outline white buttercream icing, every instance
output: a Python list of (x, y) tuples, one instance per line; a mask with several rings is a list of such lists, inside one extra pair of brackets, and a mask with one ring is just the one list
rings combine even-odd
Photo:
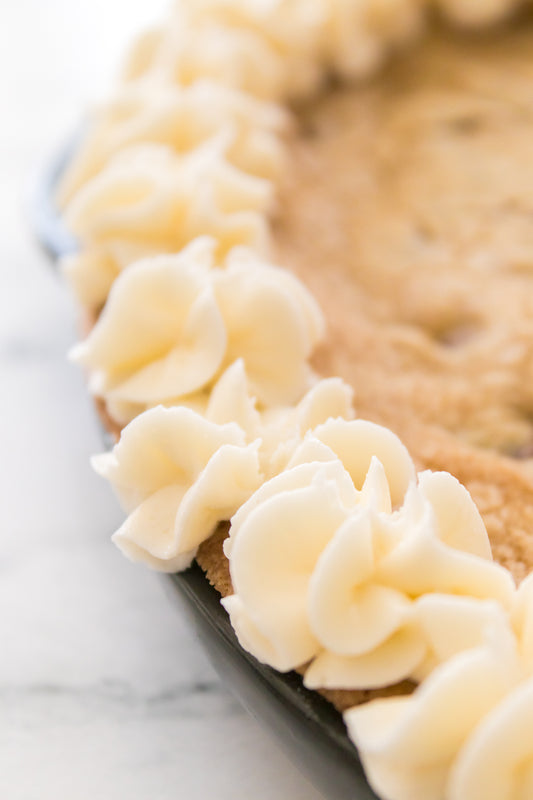
[[(235, 515), (224, 548), (230, 564), (234, 595), (223, 601), (243, 646), (278, 669), (292, 669), (314, 659), (305, 674), (305, 684), (313, 688), (371, 688), (425, 675), (459, 649), (479, 643), (475, 625), (501, 603), (511, 607), (514, 585), (508, 572), (491, 561), (486, 532), (473, 503), (463, 486), (446, 473), (422, 473), (417, 484), (412, 463), (402, 443), (388, 430), (368, 422), (333, 419), (316, 427), (302, 442), (284, 472), (264, 484)], [(442, 638), (439, 631), (447, 626), (456, 627), (456, 633)], [(313, 542), (308, 549), (305, 536), (312, 527)], [(298, 611), (291, 617), (289, 605)]]
[[(176, 571), (188, 566), (199, 543), (211, 533), (218, 522), (229, 518), (264, 480), (263, 463), (271, 468), (269, 447), (265, 450), (262, 435), (265, 429), (263, 419), (268, 412), (259, 412), (248, 394), (243, 361), (239, 360), (224, 373), (209, 400), (197, 402), (197, 411), (182, 406), (169, 409), (158, 407), (140, 415), (126, 427), (112, 454), (102, 455), (93, 460), (96, 470), (111, 482), (129, 516), (114, 537), (114, 541), (132, 559), (145, 562), (154, 569)], [(329, 379), (317, 383), (296, 408), (279, 409), (279, 424), (286, 430), (297, 431), (300, 441), (307, 427), (340, 412), (351, 413), (350, 391), (339, 379)], [(243, 393), (228, 390), (227, 386), (242, 383)], [(227, 402), (235, 399), (233, 419)]]
[(274, 3), (200, 2), (178, 3), (166, 25), (141, 37), (132, 50), (125, 71), (126, 80), (136, 80), (141, 76), (152, 82), (188, 85), (199, 79), (208, 78), (223, 85), (243, 90), (259, 98), (280, 101), (309, 95), (320, 85), (323, 73), (316, 51), (316, 44), (322, 32), (325, 6), (320, 2), (307, 3), (302, 0), (282, 0)]
[(414, 626), (407, 624), (400, 627), (383, 642), (371, 650), (358, 656), (342, 656), (327, 650), (322, 650), (312, 662), (305, 672), (304, 682), (307, 688), (312, 689), (328, 688), (333, 689), (344, 688), (377, 689), (393, 685), (414, 674), (425, 657), (426, 651), (426, 644), (419, 630)]
[[(207, 21), (203, 24), (196, 23), (182, 13), (176, 12), (164, 27), (152, 32), (149, 38), (143, 37), (131, 53), (125, 72), (125, 79), (137, 79), (141, 76), (150, 83), (173, 83), (184, 86), (206, 78), (225, 86), (244, 91), (262, 99), (277, 100), (285, 98), (290, 92), (291, 80), (282, 54), (258, 31), (219, 24), (214, 21)], [(314, 89), (317, 70), (316, 65), (310, 61)]]
[(195, 0), (188, 5), (192, 19), (207, 24), (214, 22), (228, 30), (243, 30), (261, 34), (265, 40), (283, 54), (285, 66), (290, 80), (295, 70), (304, 78), (299, 85), (288, 81), (286, 87), (281, 87), (280, 95), (301, 96), (315, 90), (325, 72), (333, 69), (346, 78), (361, 77), (376, 69), (390, 49), (412, 39), (421, 29), (425, 10), (428, 3), (423, 0), (316, 0), (311, 4), (305, 0), (269, 0), (251, 3), (244, 0)]
[(370, 652), (380, 645), (407, 622), (411, 613), (411, 600), (405, 593), (375, 581), (376, 564), (372, 521), (366, 507), (362, 507), (353, 513), (339, 529), (318, 560), (310, 583), (308, 603), (312, 627), (325, 649), (339, 655), (356, 656)]
[(243, 358), (251, 390), (263, 405), (287, 404), (299, 400), (310, 384), (311, 376), (308, 358), (323, 333), (323, 319), (313, 298), (294, 277), (262, 262), (251, 252), (232, 251), (222, 267), (214, 267), (214, 241), (202, 237), (179, 255), (159, 257), (132, 265), (117, 278), (101, 316), (86, 340), (74, 349), (73, 357), (91, 370), (91, 390), (106, 399), (110, 412), (122, 423), (149, 406), (193, 401), (196, 394), (199, 402), (226, 368), (238, 358)]
[[(377, 496), (375, 500), (380, 510), (386, 511), (398, 506), (402, 503), (409, 485), (415, 477), (415, 469), (407, 449), (395, 434), (385, 427), (363, 420), (355, 420), (347, 424), (342, 420), (335, 420), (318, 427), (315, 432), (316, 438), (329, 447), (341, 461), (350, 475), (356, 489), (368, 491), (369, 486)], [(373, 458), (378, 459), (383, 469), (384, 479), (376, 488), (374, 479), (367, 482), (369, 469)], [(378, 474), (371, 473), (370, 477), (376, 479)]]
[(245, 445), (243, 431), (234, 423), (220, 425), (210, 422), (190, 409), (157, 407), (137, 417), (123, 431), (120, 440), (112, 452), (97, 457), (92, 461), (96, 471), (111, 482), (129, 516), (112, 538), (127, 556), (158, 570), (173, 572), (189, 566), (199, 544), (213, 532), (219, 522), (230, 518), (234, 513), (261, 483), (257, 444)]
[[(239, 529), (231, 544), (230, 569), (235, 595), (222, 601), (229, 614), (241, 644), (259, 658), (265, 658), (272, 667), (285, 671), (306, 662), (320, 651), (320, 644), (310, 628), (307, 606), (309, 581), (319, 555), (349, 513), (340, 494), (338, 472), (344, 472), (339, 461), (326, 463), (303, 465), (272, 479), (279, 491), (256, 506), (254, 497), (249, 515), (245, 507), (240, 510)], [(267, 482), (261, 489), (272, 488)], [(290, 484), (290, 490), (284, 489), (284, 484)]]
[[(316, 0), (311, 4), (306, 0), (190, 0), (186, 7), (189, 18), (204, 25), (216, 24), (227, 30), (244, 30), (260, 34), (286, 57), (287, 70), (294, 69), (294, 61), (299, 58), (301, 73), (310, 73), (308, 62), (316, 61), (324, 69), (336, 68), (345, 77), (356, 77), (376, 70), (389, 50), (410, 41), (422, 29), (426, 12), (434, 4), (429, 0)], [(523, 0), (436, 0), (436, 4), (454, 21), (467, 27), (482, 27), (499, 21), (520, 5)], [(301, 92), (307, 91), (314, 85), (304, 83)]]
[(491, 627), (497, 630), (502, 610), (498, 602), (492, 599), (484, 600), (467, 596), (433, 593), (428, 593), (418, 598), (413, 605), (413, 621), (423, 636), (427, 647), (426, 656), (412, 676), (416, 681), (421, 682), (440, 664), (444, 663), (457, 654), (483, 644), (486, 631)]
[(65, 218), (70, 229), (84, 245), (127, 239), (146, 245), (154, 243), (158, 252), (164, 245), (168, 252), (174, 252), (201, 233), (216, 236), (220, 250), (225, 250), (237, 243), (260, 245), (265, 235), (264, 214), (270, 209), (272, 201), (271, 184), (266, 180), (246, 174), (229, 163), (225, 157), (226, 142), (222, 136), (185, 155), (180, 155), (164, 145), (142, 144), (125, 149), (111, 158), (106, 167), (78, 192), (66, 209)]
[(259, 37), (276, 53), (282, 57), (284, 76), (277, 88), (277, 96), (279, 100), (299, 98), (317, 90), (322, 82), (324, 74), (320, 48), (324, 29), (327, 24), (331, 3), (316, 0), (311, 4), (306, 0), (229, 0), (193, 0), (187, 6), (191, 19), (202, 26), (216, 25), (225, 31), (237, 31)]
[(515, 689), (498, 705), (490, 712), (474, 730), (461, 751), (451, 771), (448, 792), (450, 800), (469, 800), (480, 797), (484, 800), (529, 800), (533, 795), (533, 744), (531, 733), (533, 726), (533, 678), (530, 678)]
[(167, 252), (164, 240), (158, 246), (157, 242), (139, 242), (126, 238), (88, 245), (79, 251), (65, 256), (61, 259), (60, 266), (71, 289), (81, 306), (96, 315), (105, 302), (113, 283), (122, 270), (138, 260)]
[(476, 28), (497, 23), (506, 17), (524, 1), (522, 0), (437, 0), (437, 4), (443, 11), (447, 17), (462, 26)]
[(212, 390), (204, 413), (207, 418), (220, 423), (236, 421), (245, 432), (249, 442), (260, 438), (260, 457), (263, 473), (267, 479), (279, 473), (296, 457), (300, 457), (299, 448), (306, 433), (332, 418), (352, 419), (354, 415), (352, 404), (353, 390), (339, 378), (331, 378), (318, 381), (296, 405), (266, 408), (259, 405), (252, 395), (243, 360), (239, 358), (221, 377)]
[(98, 173), (116, 152), (140, 143), (155, 143), (167, 146), (178, 153), (186, 153), (215, 137), (227, 141), (225, 156), (229, 162), (245, 172), (261, 177), (272, 179), (279, 175), (284, 160), (280, 136), (288, 123), (288, 114), (279, 106), (263, 103), (248, 95), (205, 80), (201, 80), (187, 87), (153, 84), (142, 81), (122, 86), (110, 101), (95, 111), (90, 130), (62, 178), (58, 195), (60, 204), (64, 205), (82, 185)]
[(426, 3), (421, 0), (326, 0), (327, 14), (327, 23), (323, 29), (323, 39), (322, 52), (326, 65), (336, 70), (345, 79), (364, 77), (376, 71), (390, 51), (415, 37), (422, 28)]
[[(435, 627), (435, 631), (448, 652), (448, 657), (410, 697), (381, 699), (346, 712), (345, 719), (350, 734), (359, 749), (372, 784), (380, 796), (389, 800), (526, 800), (533, 785), (533, 745), (530, 734), (533, 717), (533, 678), (522, 657), (519, 639), (512, 630), (507, 616), (498, 604), (484, 604), (471, 616), (463, 602), (461, 613), (442, 621), (445, 625)], [(448, 636), (455, 640), (456, 654), (449, 651)], [(456, 624), (464, 629), (457, 640)]]
[(251, 29), (264, 36), (286, 55), (290, 58), (296, 53), (304, 53), (308, 55), (314, 55), (328, 17), (328, 8), (332, 3), (319, 0), (311, 4), (306, 0), (197, 0), (196, 0), (192, 0), (186, 4), (190, 19), (209, 24), (215, 22), (229, 28)]
[[(497, 599), (505, 606), (509, 606), (513, 597), (514, 583), (508, 571), (492, 562), (489, 549), (489, 556), (471, 553), (471, 529), (465, 529), (466, 545), (462, 542), (463, 537), (455, 536), (453, 546), (439, 537), (443, 526), (437, 522), (439, 509), (424, 497), (423, 486), (417, 491), (410, 491), (403, 509), (395, 523), (399, 522), (406, 532), (397, 541), (396, 546), (390, 548), (389, 543), (377, 569), (377, 580), (413, 596), (417, 596), (431, 592), (436, 592)], [(451, 476), (445, 476), (456, 485), (456, 501), (458, 505), (462, 505), (464, 488)], [(472, 516), (478, 516), (472, 500)], [(485, 540), (487, 535), (483, 527)], [(436, 473), (443, 476), (447, 473)]]
[(521, 656), (528, 672), (533, 676), (533, 574), (531, 574), (521, 583), (515, 597), (511, 616), (513, 627), (519, 638), (521, 650)]
[(63, 267), (82, 305), (96, 308), (104, 302), (114, 280), (123, 269), (136, 260), (153, 255), (176, 252), (199, 235), (206, 234), (216, 238), (218, 253), (223, 254), (237, 244), (249, 245), (260, 251), (266, 251), (268, 239), (266, 215), (272, 207), (272, 186), (268, 180), (244, 172), (229, 162), (224, 154), (229, 140), (223, 130), (221, 136), (184, 155), (178, 154), (163, 144), (142, 144), (126, 148), (113, 156), (98, 174), (81, 187), (67, 206), (65, 217), (69, 229), (77, 236), (82, 247), (80, 252), (66, 258)]

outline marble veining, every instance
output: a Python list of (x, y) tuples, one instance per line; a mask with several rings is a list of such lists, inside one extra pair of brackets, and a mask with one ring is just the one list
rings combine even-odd
[(161, 688), (153, 692), (141, 692), (124, 681), (105, 678), (92, 685), (70, 686), (63, 684), (39, 683), (22, 686), (0, 686), (0, 701), (6, 713), (16, 714), (26, 708), (31, 712), (31, 706), (36, 702), (49, 706), (50, 719), (57, 718), (57, 712), (68, 707), (74, 715), (81, 710), (85, 718), (88, 714), (94, 718), (109, 716), (131, 719), (148, 713), (152, 716), (171, 718), (178, 714), (181, 718), (208, 719), (216, 714), (231, 715), (240, 715), (241, 710), (238, 704), (217, 680), (198, 682), (193, 680)]

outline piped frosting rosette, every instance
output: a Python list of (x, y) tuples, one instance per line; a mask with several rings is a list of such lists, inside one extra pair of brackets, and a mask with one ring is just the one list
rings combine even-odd
[[(259, 659), (283, 671), (306, 665), (304, 681), (311, 688), (374, 688), (390, 685), (404, 679), (423, 677), (473, 637), (480, 618), (512, 603), (514, 584), (507, 570), (492, 562), (485, 527), (467, 491), (449, 474), (424, 472), (418, 478), (406, 449), (391, 431), (366, 421), (330, 420), (308, 434), (282, 473), (265, 483), (234, 516), (225, 549), (229, 561), (234, 594), (223, 600), (242, 645)], [(457, 631), (452, 637), (440, 637), (442, 619)]]
[(259, 456), (263, 475), (265, 480), (279, 473), (285, 468), (300, 445), (306, 433), (331, 418), (353, 419), (352, 389), (339, 378), (322, 379), (316, 383), (297, 404), (288, 406), (277, 405), (269, 407), (261, 406), (252, 394), (243, 359), (239, 359), (226, 370), (212, 390), (207, 404), (203, 412), (207, 419), (220, 423), (236, 421), (245, 433), (247, 441), (259, 440)]
[(140, 415), (126, 427), (112, 453), (103, 454), (92, 460), (96, 471), (111, 482), (129, 516), (112, 539), (129, 558), (161, 571), (174, 572), (189, 566), (200, 543), (211, 535), (220, 521), (228, 519), (261, 483), (257, 444), (246, 445), (244, 433), (235, 422), (219, 426), (186, 407), (169, 408), (156, 407)]
[(180, 254), (149, 259), (133, 265), (116, 280), (101, 316), (87, 339), (74, 349), (73, 358), (90, 370), (92, 392), (105, 399), (110, 414), (122, 424), (150, 406), (183, 404), (202, 408), (211, 389), (228, 366), (242, 357), (252, 391), (263, 406), (289, 404), (299, 400), (314, 379), (308, 360), (324, 329), (323, 317), (312, 296), (293, 275), (261, 261), (251, 250), (234, 249), (219, 266), (215, 266), (215, 241), (202, 237)]
[[(111, 453), (101, 455), (92, 460), (96, 471), (111, 482), (129, 516), (114, 536), (114, 541), (127, 556), (158, 570), (173, 572), (189, 566), (199, 544), (212, 534), (218, 523), (229, 519), (259, 487), (267, 475), (275, 471), (281, 461), (288, 459), (290, 450), (296, 451), (308, 429), (338, 414), (352, 415), (349, 390), (338, 378), (320, 381), (294, 406), (275, 408), (276, 415), (258, 411), (254, 399), (249, 397), (242, 359), (232, 365), (223, 375), (200, 413), (184, 406), (172, 408), (156, 407), (139, 415), (123, 430), (120, 440)], [(283, 436), (287, 439), (282, 455), (271, 447), (271, 441), (279, 442)], [(239, 423), (225, 421), (230, 415), (229, 401)]]
[(222, 254), (238, 244), (245, 244), (259, 251), (265, 251), (268, 238), (266, 215), (274, 204), (270, 181), (246, 173), (229, 163), (225, 156), (226, 138), (223, 134), (185, 155), (176, 154), (171, 148), (156, 144), (141, 144), (127, 148), (115, 155), (99, 173), (78, 191), (66, 209), (65, 218), (70, 230), (77, 236), (82, 247), (81, 252), (66, 259), (65, 269), (84, 305), (95, 306), (103, 302), (114, 280), (122, 270), (135, 260), (156, 254), (177, 252), (200, 234), (214, 236), (217, 251)]
[[(345, 720), (351, 737), (358, 746), (366, 771), (377, 793), (387, 800), (522, 800), (532, 796), (533, 786), (533, 664), (531, 644), (531, 626), (533, 618), (533, 582), (529, 577), (517, 592), (510, 615), (498, 605), (480, 617), (473, 636), (445, 660), (410, 697), (382, 699), (345, 712)], [(440, 628), (440, 638), (454, 637), (454, 628), (446, 624)]]
[(262, 102), (251, 96), (209, 81), (201, 79), (189, 86), (151, 84), (143, 81), (122, 86), (109, 101), (93, 112), (92, 125), (78, 152), (62, 177), (57, 200), (63, 206), (70, 201), (77, 191), (104, 168), (112, 156), (125, 148), (144, 143), (165, 145), (178, 154), (186, 154), (213, 139), (226, 141), (225, 156), (228, 162), (243, 171), (259, 177), (272, 179), (279, 175), (285, 159), (280, 138), (288, 123), (288, 113), (279, 106)]
[(289, 2), (208, 4), (191, 2), (179, 2), (165, 25), (140, 37), (130, 54), (124, 73), (125, 80), (143, 79), (150, 82), (189, 85), (200, 78), (206, 78), (264, 99), (278, 102), (309, 95), (318, 88), (322, 80), (322, 68), (316, 48), (324, 27), (323, 5), (319, 3), (310, 4), (304, 0), (290, 0)]

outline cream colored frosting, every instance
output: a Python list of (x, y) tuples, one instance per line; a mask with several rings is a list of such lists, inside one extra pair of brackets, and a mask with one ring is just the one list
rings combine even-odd
[[(304, 53), (309, 56), (315, 56), (332, 3), (319, 0), (310, 5), (307, 0), (245, 0), (192, 0), (186, 4), (187, 13), (191, 20), (205, 24), (215, 23), (230, 28), (252, 30), (263, 36), (269, 41), (289, 59), (296, 54)], [(184, 7), (178, 1), (176, 8)]]
[(468, 800), (478, 797), (488, 800), (527, 800), (533, 796), (533, 744), (531, 737), (533, 722), (533, 678), (530, 678), (515, 689), (483, 719), (468, 739), (452, 769), (449, 786), (450, 800)]
[(523, 4), (523, 0), (437, 0), (437, 4), (449, 19), (464, 27), (472, 27), (476, 28), (497, 23), (506, 17), (519, 6)]
[(272, 179), (279, 175), (284, 161), (282, 145), (279, 138), (288, 124), (288, 114), (279, 106), (263, 103), (250, 96), (206, 80), (201, 80), (187, 87), (154, 84), (143, 81), (122, 86), (109, 101), (94, 112), (90, 131), (61, 179), (58, 197), (63, 206), (89, 180), (98, 173), (115, 153), (136, 144), (149, 143), (165, 145), (178, 153), (183, 154), (214, 138), (226, 140), (225, 155), (228, 161), (244, 172), (261, 177)]
[(87, 246), (79, 251), (66, 255), (61, 259), (60, 268), (81, 307), (88, 309), (91, 314), (96, 315), (104, 304), (114, 281), (125, 268), (136, 261), (167, 252), (164, 241), (159, 244), (138, 242), (124, 238), (119, 240), (107, 241)]
[(220, 423), (236, 421), (246, 434), (247, 441), (261, 440), (259, 454), (263, 475), (268, 479), (285, 468), (298, 450), (305, 434), (331, 418), (351, 419), (354, 415), (352, 404), (353, 391), (340, 378), (331, 378), (318, 381), (297, 405), (268, 407), (261, 406), (252, 395), (243, 359), (239, 359), (226, 370), (212, 390), (204, 412), (208, 419)]
[[(313, 659), (303, 679), (310, 688), (372, 688), (427, 674), (471, 635), (483, 600), (510, 606), (515, 586), (508, 572), (492, 562), (485, 528), (467, 491), (447, 473), (421, 473), (417, 483), (411, 460), (402, 443), (388, 430), (368, 422), (336, 419), (320, 425), (305, 438), (284, 472), (265, 483), (234, 516), (224, 551), (229, 559), (234, 595), (223, 600), (242, 645), (260, 659), (282, 670), (294, 669)], [(442, 640), (439, 633), (443, 619), (457, 618), (456, 634)], [(436, 608), (423, 602), (427, 595), (443, 597)], [(453, 602), (455, 594), (470, 599), (467, 605)]]
[(120, 440), (111, 453), (101, 455), (92, 460), (96, 471), (111, 482), (129, 516), (112, 538), (128, 558), (162, 571), (172, 572), (188, 567), (199, 544), (212, 533), (220, 521), (227, 520), (261, 483), (257, 444), (245, 445), (244, 434), (235, 422), (219, 426), (185, 407), (171, 408), (156, 407), (137, 417), (123, 430)]
[(409, 41), (419, 33), (423, 26), (426, 3), (422, 0), (326, 0), (327, 12), (327, 23), (324, 27), (322, 49), (326, 66), (334, 69), (344, 78), (350, 79), (364, 77), (374, 72), (382, 63), (391, 50)]
[[(308, 585), (313, 567), (319, 555), (346, 517), (348, 509), (343, 501), (342, 488), (354, 498), (355, 491), (348, 481), (340, 462), (333, 461), (326, 464), (305, 464), (274, 478), (260, 487), (261, 500), (253, 496), (249, 507), (243, 506), (238, 513), (238, 531), (234, 529), (229, 558), (234, 594), (221, 602), (229, 613), (241, 645), (259, 659), (284, 672), (310, 660), (319, 651), (320, 646), (309, 624), (306, 605)], [(280, 514), (280, 502), (284, 508)]]
[(268, 180), (244, 172), (226, 160), (227, 136), (222, 130), (221, 135), (185, 155), (177, 154), (170, 148), (160, 144), (141, 144), (124, 149), (112, 157), (101, 171), (78, 191), (64, 212), (67, 224), (82, 246), (80, 253), (69, 257), (65, 268), (83, 305), (98, 305), (103, 303), (113, 281), (121, 270), (137, 259), (156, 254), (176, 252), (199, 235), (206, 234), (215, 237), (218, 253), (223, 254), (237, 244), (246, 244), (261, 252), (266, 250), (268, 235), (266, 216), (273, 207), (272, 185)]
[(323, 333), (323, 318), (313, 298), (295, 277), (263, 262), (250, 251), (236, 249), (230, 252), (222, 267), (215, 267), (215, 241), (202, 237), (178, 255), (145, 260), (129, 267), (115, 281), (106, 306), (88, 338), (74, 349), (73, 358), (91, 370), (91, 390), (106, 400), (109, 410), (118, 421), (126, 421), (148, 407), (162, 403), (170, 405), (198, 400), (236, 359), (243, 358), (252, 391), (263, 405), (272, 405), (297, 402), (309, 386), (312, 376), (307, 360)]
[[(508, 616), (498, 604), (485, 604), (469, 622), (460, 619), (467, 609), (443, 621), (435, 630), (448, 651), (446, 659), (410, 697), (381, 699), (348, 711), (344, 716), (349, 732), (359, 749), (372, 784), (380, 796), (389, 800), (524, 800), (530, 797), (533, 784), (533, 745), (530, 734), (533, 717), (533, 682), (530, 659), (524, 657), (523, 637), (527, 635), (525, 627), (512, 628)], [(518, 593), (517, 604), (528, 607), (527, 613), (520, 616), (522, 622), (531, 615), (531, 578), (526, 590)], [(457, 637), (455, 624), (466, 625), (472, 629), (450, 652), (447, 639)]]
[(323, 27), (323, 9), (321, 3), (311, 4), (298, 0), (283, 1), (274, 3), (208, 3), (196, 2), (178, 3), (166, 25), (141, 37), (130, 53), (124, 76), (128, 80), (136, 80), (141, 76), (153, 83), (175, 83), (186, 86), (204, 78), (247, 92), (259, 98), (277, 101), (309, 95), (321, 84), (323, 71), (317, 58), (315, 46)]
[(112, 158), (104, 169), (78, 192), (66, 211), (65, 218), (70, 229), (84, 245), (126, 239), (149, 245), (153, 241), (157, 248), (166, 247), (168, 252), (175, 251), (200, 234), (210, 234), (216, 237), (220, 250), (225, 250), (237, 243), (261, 245), (265, 235), (264, 215), (272, 207), (272, 188), (268, 181), (245, 173), (228, 163), (224, 153), (228, 143), (223, 135), (184, 155), (176, 154), (171, 148), (155, 144), (142, 144), (126, 148)]
[[(111, 482), (129, 517), (113, 537), (114, 541), (127, 556), (162, 571), (177, 571), (189, 566), (198, 545), (211, 534), (218, 522), (228, 519), (264, 480), (264, 468), (274, 469), (272, 454), (263, 438), (266, 429), (273, 440), (289, 432), (293, 438), (292, 451), (296, 450), (307, 429), (340, 413), (351, 415), (351, 391), (338, 379), (328, 379), (318, 382), (297, 406), (277, 409), (276, 423), (264, 421), (269, 411), (258, 411), (254, 399), (249, 396), (243, 360), (237, 360), (221, 377), (209, 398), (196, 404), (197, 410), (182, 406), (168, 409), (160, 406), (140, 414), (123, 430), (120, 441), (111, 453), (96, 457), (93, 461), (96, 471)], [(232, 416), (228, 403), (234, 400)]]
[(361, 77), (376, 69), (390, 49), (410, 40), (421, 28), (427, 3), (422, 0), (312, 0), (266, 0), (255, 2), (244, 0), (193, 0), (185, 4), (179, 3), (170, 21), (165, 27), (143, 36), (132, 51), (126, 70), (126, 78), (138, 79), (141, 75), (160, 82), (174, 81), (186, 85), (199, 78), (206, 77), (246, 91), (259, 97), (282, 101), (310, 96), (321, 86), (328, 71), (335, 70), (346, 78)]

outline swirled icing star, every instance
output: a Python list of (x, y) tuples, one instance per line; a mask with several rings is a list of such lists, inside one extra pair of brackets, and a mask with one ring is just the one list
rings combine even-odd
[[(515, 587), (508, 572), (492, 562), (485, 528), (467, 491), (447, 473), (423, 473), (416, 479), (413, 465), (404, 446), (389, 430), (365, 421), (332, 419), (308, 433), (282, 473), (264, 484), (234, 516), (224, 550), (229, 559), (234, 595), (223, 601), (244, 647), (280, 670), (299, 667), (310, 660), (304, 679), (308, 687), (372, 688), (427, 674), (456, 650), (479, 642), (472, 633), (482, 613), (478, 604), (487, 601), (490, 608), (511, 607)], [(456, 633), (441, 639), (438, 632), (445, 621)]]
[(65, 211), (65, 220), (70, 230), (79, 240), (82, 251), (66, 258), (65, 271), (84, 305), (96, 307), (104, 301), (114, 280), (121, 271), (135, 260), (156, 254), (177, 252), (199, 235), (211, 235), (216, 242), (217, 250), (221, 256), (238, 243), (249, 245), (264, 252), (268, 238), (266, 217), (272, 206), (272, 188), (269, 181), (246, 173), (229, 163), (224, 154), (228, 139), (223, 132), (220, 137), (184, 155), (177, 154), (169, 147), (159, 144), (139, 144), (122, 150), (111, 158), (99, 173), (76, 193)]
[(127, 421), (145, 408), (162, 403), (167, 405), (190, 401), (209, 390), (225, 369), (237, 359), (242, 357), (253, 394), (265, 405), (284, 404), (299, 400), (310, 384), (309, 356), (323, 334), (323, 319), (312, 297), (294, 277), (262, 262), (252, 252), (232, 251), (223, 267), (214, 267), (214, 242), (201, 238), (179, 255), (146, 260), (132, 266), (117, 279), (100, 319), (86, 340), (75, 348), (73, 357), (92, 371), (92, 391), (106, 399), (110, 411), (118, 421)]
[[(358, 746), (370, 780), (379, 795), (390, 800), (471, 800), (475, 797), (520, 800), (526, 797), (521, 791), (522, 757), (531, 753), (531, 745), (524, 747), (518, 743), (525, 733), (524, 722), (531, 722), (531, 688), (518, 693), (527, 703), (519, 710), (515, 690), (523, 676), (517, 640), (502, 609), (496, 603), (480, 632), (483, 639), (477, 646), (460, 651), (437, 668), (411, 697), (380, 699), (344, 713), (350, 735)], [(494, 719), (503, 719), (503, 725), (495, 732)], [(496, 744), (503, 745), (498, 753)]]
[(213, 532), (219, 522), (228, 519), (262, 482), (256, 444), (245, 445), (243, 431), (234, 423), (219, 425), (210, 422), (190, 409), (156, 407), (139, 416), (126, 427), (112, 452), (96, 457), (93, 461), (96, 471), (111, 482), (129, 516), (113, 537), (115, 542), (127, 556), (159, 570), (173, 572), (189, 566), (199, 544)]
[(142, 81), (122, 86), (110, 100), (94, 112), (91, 127), (73, 161), (69, 164), (60, 184), (58, 199), (63, 206), (121, 150), (143, 143), (165, 145), (177, 154), (186, 155), (212, 139), (225, 140), (225, 155), (228, 161), (242, 171), (264, 178), (272, 179), (278, 176), (284, 160), (280, 137), (288, 122), (288, 115), (280, 106), (260, 102), (251, 96), (206, 80), (201, 80), (189, 86), (161, 85)]

